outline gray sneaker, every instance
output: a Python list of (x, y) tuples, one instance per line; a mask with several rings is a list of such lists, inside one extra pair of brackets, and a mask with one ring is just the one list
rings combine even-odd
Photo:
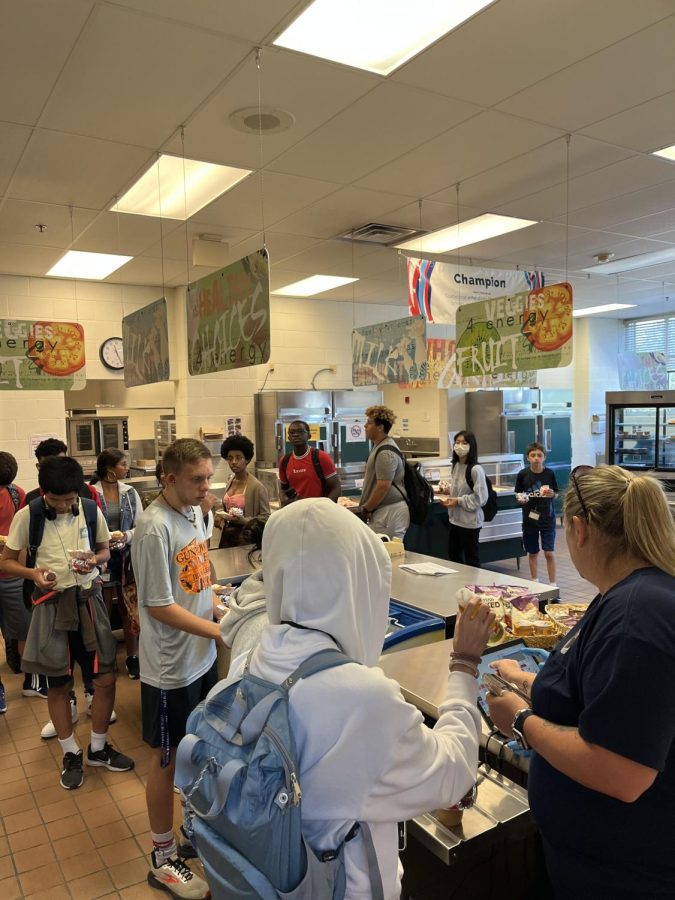
[(92, 752), (91, 743), (88, 747), (86, 761), (88, 766), (95, 766), (104, 767), (110, 771), (123, 772), (133, 770), (135, 764), (133, 760), (113, 748), (110, 743), (106, 742), (102, 751)]
[(67, 752), (63, 758), (63, 768), (60, 783), (63, 788), (69, 790), (73, 790), (79, 788), (83, 782), (83, 753), (81, 749), (78, 753)]

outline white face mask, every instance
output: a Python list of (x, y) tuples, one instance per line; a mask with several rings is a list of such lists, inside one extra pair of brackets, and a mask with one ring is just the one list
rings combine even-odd
[(454, 452), (456, 453), (458, 457), (463, 457), (469, 454), (470, 448), (468, 444), (461, 444), (455, 443), (453, 447)]

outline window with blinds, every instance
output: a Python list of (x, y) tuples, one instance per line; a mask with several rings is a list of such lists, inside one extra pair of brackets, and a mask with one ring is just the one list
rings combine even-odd
[(666, 357), (668, 370), (675, 370), (675, 315), (631, 320), (626, 320), (624, 331), (624, 351), (641, 352), (662, 352)]

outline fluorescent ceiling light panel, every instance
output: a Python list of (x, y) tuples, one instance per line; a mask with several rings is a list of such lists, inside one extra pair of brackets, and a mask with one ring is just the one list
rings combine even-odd
[(395, 245), (399, 249), (421, 253), (444, 253), (537, 224), (536, 221), (491, 214), (486, 214), (476, 218), (423, 235), (402, 243)]
[(214, 164), (163, 154), (119, 200), (111, 207), (112, 211), (180, 220), (189, 218), (251, 174), (250, 170)]
[(654, 151), (653, 155), (661, 157), (671, 161), (675, 161), (675, 145), (664, 148), (658, 151)]
[(319, 275), (315, 275), (270, 292), (273, 294), (282, 296), (305, 297), (311, 296), (360, 280), (357, 278), (353, 278)]
[(486, 7), (492, 4), (494, 0), (403, 0), (316, 0), (274, 41), (276, 45), (386, 76), (440, 38)]
[(611, 275), (652, 266), (675, 259), (675, 247), (670, 247), (663, 250), (627, 257), (623, 259), (619, 259), (582, 269), (581, 271), (593, 274), (598, 274)]
[(91, 252), (74, 251), (70, 250), (45, 274), (53, 277), (76, 278), (95, 280), (102, 280), (134, 258), (130, 256)]
[(611, 303), (608, 304), (580, 309), (575, 309), (573, 312), (573, 317), (580, 317), (603, 312), (609, 312), (628, 308), (632, 308), (636, 306), (635, 304), (629, 304)]

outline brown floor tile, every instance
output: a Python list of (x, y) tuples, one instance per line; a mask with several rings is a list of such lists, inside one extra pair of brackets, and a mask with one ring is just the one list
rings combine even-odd
[(16, 869), (11, 855), (8, 855), (0, 858), (0, 879), (4, 879), (15, 875)]
[(86, 826), (81, 816), (77, 814), (75, 814), (46, 824), (47, 831), (51, 840), (55, 841), (61, 838), (67, 837), (78, 834), (86, 830)]
[(105, 864), (108, 868), (145, 855), (141, 850), (134, 838), (131, 837), (121, 841), (100, 848), (99, 853)]
[(41, 746), (42, 742), (39, 729), (36, 727), (32, 734), (20, 740), (15, 740), (14, 745), (18, 754), (22, 756), (26, 750), (35, 749)]
[(15, 749), (11, 740), (5, 739), (0, 744), (0, 758), (16, 754)]
[(114, 886), (107, 872), (105, 871), (99, 871), (94, 873), (70, 882), (69, 887), (73, 898), (77, 900), (94, 900), (114, 891)]
[(52, 844), (57, 858), (60, 862), (83, 853), (94, 851), (94, 844), (88, 832), (82, 832), (81, 833), (72, 835), (54, 840)]
[(145, 796), (145, 787), (138, 777), (119, 784), (110, 784), (107, 788), (115, 801), (140, 795)]
[[(112, 801), (111, 795), (105, 787), (98, 783), (93, 790), (83, 793), (78, 792), (74, 799), (77, 806), (80, 812), (87, 811), (109, 805)], [(88, 783), (93, 784), (93, 782)]]
[(40, 774), (32, 775), (26, 773), (30, 785), (34, 794), (40, 791), (55, 787), (58, 787), (63, 790), (60, 786), (60, 780), (61, 768), (56, 766), (53, 759), (48, 770)]
[(108, 870), (114, 885), (118, 890), (122, 888), (147, 881), (148, 867), (148, 862), (147, 858), (139, 858), (113, 866)]
[(135, 796), (117, 800), (117, 805), (125, 817), (129, 817), (145, 811), (147, 808), (145, 794), (144, 792)]
[[(126, 822), (121, 818), (117, 820), (91, 829), (89, 833), (95, 846), (99, 848), (126, 839), (131, 836), (131, 831)], [(147, 826), (147, 816), (146, 818), (146, 828)]]
[(59, 861), (66, 883), (69, 883), (77, 879), (100, 871), (105, 868), (103, 861), (98, 853), (94, 850), (90, 850)]
[(157, 891), (149, 886), (146, 882), (131, 886), (120, 891), (120, 897), (124, 900), (153, 900), (157, 900)]
[(61, 870), (56, 862), (51, 863), (21, 874), (19, 878), (24, 895), (42, 892), (43, 897), (49, 897), (48, 890), (54, 886), (63, 885), (63, 879)]
[(33, 792), (38, 808), (43, 809), (51, 804), (56, 803), (64, 799), (64, 789), (60, 784), (60, 774), (55, 770), (54, 775), (50, 776), (51, 782), (50, 786), (39, 789), (34, 787)]
[(149, 824), (147, 810), (128, 817), (126, 821), (134, 835), (141, 835), (149, 830)]
[(111, 823), (122, 818), (122, 814), (115, 803), (109, 801), (109, 803), (99, 806), (94, 809), (82, 811), (82, 815), (88, 827), (90, 828)]
[(5, 829), (8, 835), (25, 829), (39, 827), (42, 823), (39, 812), (35, 809), (33, 809), (4, 817), (4, 823)]
[(28, 872), (56, 861), (56, 858), (51, 844), (44, 844), (40, 846), (14, 853), (13, 858), (17, 873)]
[(28, 829), (9, 835), (9, 845), (13, 853), (30, 849), (40, 845), (49, 843), (49, 838), (45, 826), (41, 825), (40, 826)]
[(26, 896), (25, 900), (71, 900), (72, 895), (68, 888), (64, 885), (60, 886), (52, 886), (47, 893), (40, 891)]
[(10, 853), (9, 841), (7, 837), (3, 836), (4, 837), (0, 837), (0, 858)]
[[(6, 784), (0, 785), (0, 801), (26, 793), (30, 790), (30, 785), (24, 776)], [(1, 801), (0, 806), (2, 806)]]
[(30, 723), (10, 730), (11, 737), (16, 745), (29, 739), (31, 748), (41, 745), (35, 741), (42, 741), (35, 721), (31, 721)]
[(3, 816), (8, 816), (17, 813), (30, 810), (36, 806), (32, 793), (25, 793), (14, 797), (2, 800), (0, 804)]
[[(36, 789), (33, 779), (43, 777), (46, 775), (53, 775), (58, 769), (56, 762), (49, 753), (48, 755), (38, 760), (31, 762), (24, 762), (23, 767), (25, 775), (30, 781), (32, 788)], [(41, 784), (40, 787), (45, 786)]]
[(67, 796), (67, 793), (64, 789), (64, 799), (58, 801), (47, 805), (40, 809), (42, 820), (47, 823), (76, 814), (78, 811), (76, 806), (72, 797)]
[(24, 765), (27, 763), (43, 760), (54, 760), (51, 752), (49, 743), (42, 742), (41, 746), (27, 751), (21, 754), (21, 760)]
[(21, 890), (17, 877), (9, 877), (1, 880), (0, 883), (0, 896), (5, 900), (19, 900), (22, 896)]
[(10, 768), (0, 769), (0, 785), (8, 783), (24, 777), (24, 772), (22, 767), (20, 764)]

